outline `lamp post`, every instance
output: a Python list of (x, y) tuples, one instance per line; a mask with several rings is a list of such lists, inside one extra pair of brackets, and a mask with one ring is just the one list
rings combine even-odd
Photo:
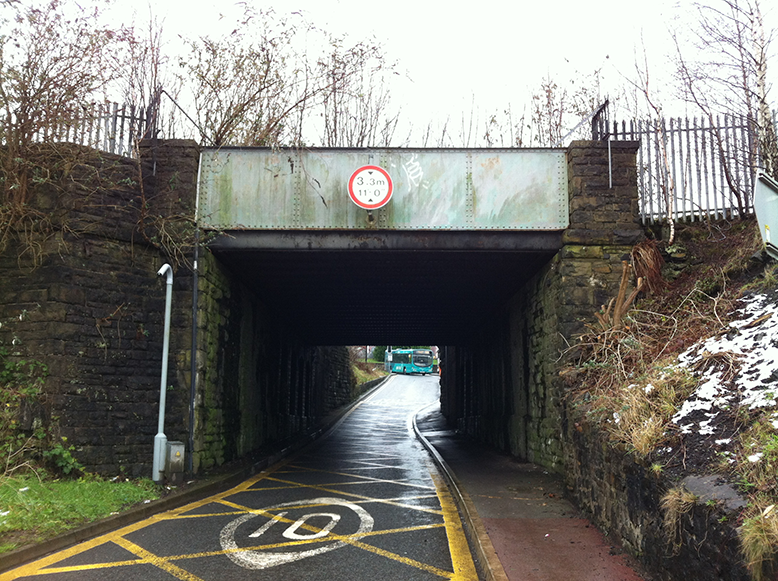
[(156, 275), (161, 276), (166, 273), (166, 298), (161, 376), (160, 383), (160, 399), (158, 423), (158, 432), (154, 439), (152, 474), (152, 480), (157, 483), (161, 483), (166, 457), (167, 438), (164, 433), (164, 424), (166, 399), (169, 343), (173, 274), (172, 267), (166, 263), (160, 269)]

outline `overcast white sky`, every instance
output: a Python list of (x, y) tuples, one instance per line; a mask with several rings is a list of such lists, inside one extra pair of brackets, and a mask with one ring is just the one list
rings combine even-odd
[[(407, 77), (397, 77), (392, 92), (395, 105), (402, 106), (405, 116), (413, 116), (415, 125), (424, 126), (428, 120), (449, 117), (458, 121), (463, 112), (470, 112), (472, 101), (483, 114), (505, 108), (510, 102), (517, 113), (546, 74), (560, 82), (601, 68), (605, 85), (624, 85), (622, 75), (634, 74), (635, 51), (645, 44), (649, 53), (653, 75), (659, 79), (663, 70), (668, 72), (669, 28), (680, 12), (692, 6), (690, 0), (652, 0), (648, 2), (604, 0), (585, 2), (566, 0), (480, 0), (458, 3), (429, 0), (396, 0), (388, 4), (361, 0), (286, 0), (279, 2), (248, 0), (255, 7), (274, 8), (279, 14), (302, 10), (313, 23), (333, 33), (347, 34), (355, 41), (373, 36), (385, 46), (388, 58), (397, 60), (401, 71), (407, 72)], [(230, 20), (219, 16), (240, 13), (236, 3), (205, 0), (159, 0), (152, 9), (164, 22), (164, 31), (170, 39), (177, 34), (198, 35), (213, 33)], [(123, 9), (135, 8), (144, 17), (149, 9), (146, 0), (123, 0)], [(776, 11), (769, 2), (763, 2), (768, 29), (778, 27)], [(772, 79), (778, 75), (778, 66), (773, 58)]]

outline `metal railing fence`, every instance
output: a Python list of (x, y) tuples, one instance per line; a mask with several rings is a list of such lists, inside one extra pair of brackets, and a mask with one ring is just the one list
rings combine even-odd
[(735, 115), (722, 115), (709, 118), (674, 118), (655, 120), (639, 120), (604, 122), (593, 128), (593, 139), (636, 140), (640, 142), (637, 161), (640, 214), (643, 223), (660, 222), (671, 216), (676, 221), (731, 218), (753, 214), (753, 190), (759, 166), (759, 154), (755, 120)]
[[(660, 222), (670, 217), (677, 221), (730, 218), (753, 214), (753, 190), (759, 166), (759, 154), (755, 120), (741, 116), (725, 115), (708, 118), (674, 118), (655, 120), (609, 121), (606, 103), (596, 114), (592, 122), (592, 138), (596, 140), (636, 140), (640, 142), (637, 160), (640, 216), (643, 223)], [(35, 135), (36, 140), (67, 142), (90, 147), (104, 152), (130, 157), (137, 156), (136, 145), (140, 139), (154, 136), (173, 138), (182, 133), (181, 110), (172, 98), (161, 99), (162, 92), (149, 107), (101, 103), (84, 106), (76, 121), (68, 124), (43, 124), (47, 127)], [(776, 126), (776, 112), (772, 120)]]

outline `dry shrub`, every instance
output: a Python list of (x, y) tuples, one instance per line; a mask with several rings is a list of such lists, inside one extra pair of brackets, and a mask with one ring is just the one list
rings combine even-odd
[(671, 489), (665, 494), (661, 500), (660, 505), (663, 512), (663, 527), (667, 536), (668, 545), (672, 548), (673, 554), (678, 554), (682, 541), (682, 517), (692, 511), (697, 502), (697, 497), (683, 487), (676, 487)]
[[(624, 306), (621, 325), (614, 326), (614, 319), (606, 320), (610, 310), (595, 314), (599, 326), (591, 325), (573, 348), (578, 358), (574, 366), (575, 373), (568, 376), (575, 382), (571, 396), (574, 402), (585, 403), (591, 420), (603, 422), (612, 438), (640, 457), (646, 457), (664, 440), (671, 426), (671, 418), (697, 385), (697, 380), (686, 370), (675, 367), (676, 355), (699, 339), (722, 331), (727, 321), (726, 313), (733, 312), (735, 294), (727, 292), (716, 297), (710, 297), (696, 288), (687, 289), (685, 295), (658, 296), (642, 300), (640, 306), (645, 308), (627, 310), (635, 293), (627, 294), (625, 281), (629, 270), (625, 268), (616, 303)], [(656, 279), (661, 257), (654, 256), (655, 245), (645, 245), (633, 255), (640, 257), (643, 280)], [(738, 365), (725, 354), (717, 354), (709, 358), (708, 364), (728, 367), (734, 373)], [(664, 288), (655, 281), (654, 288)], [(606, 321), (613, 325), (606, 329)]]
[(611, 386), (607, 388), (589, 392), (590, 412), (600, 416), (611, 439), (626, 446), (628, 450), (640, 457), (648, 457), (668, 435), (672, 418), (679, 406), (695, 388), (697, 382), (685, 369), (669, 366), (657, 365), (649, 374), (643, 377), (639, 383), (633, 383), (626, 386)]
[(750, 517), (745, 519), (742, 525), (738, 530), (740, 538), (742, 552), (749, 571), (755, 581), (763, 581), (774, 578), (773, 576), (776, 571), (776, 547), (778, 547), (778, 517), (775, 510), (775, 505), (770, 505), (765, 508), (753, 510)]
[(739, 360), (741, 356), (735, 352), (729, 351), (723, 351), (715, 353), (711, 353), (707, 351), (703, 351), (701, 358), (692, 365), (692, 369), (700, 375), (711, 369), (718, 371), (721, 375), (721, 381), (725, 383), (733, 380), (740, 370)]
[(662, 268), (664, 260), (658, 248), (656, 241), (648, 239), (637, 244), (633, 249), (631, 254), (632, 262), (636, 276), (645, 280), (647, 287), (652, 294), (657, 294), (666, 288), (667, 284), (662, 275)]
[(696, 288), (692, 288), (683, 295), (673, 294), (641, 299), (637, 307), (624, 313), (622, 325), (618, 328), (602, 329), (601, 313), (595, 313), (599, 326), (589, 325), (589, 331), (580, 335), (568, 352), (576, 355), (573, 362), (577, 370), (584, 373), (581, 388), (591, 392), (613, 389), (633, 382), (635, 377), (645, 376), (653, 369), (664, 367), (662, 360), (672, 358), (702, 338), (714, 335), (725, 330), (731, 313), (735, 310), (735, 302), (738, 296), (734, 289), (729, 289), (716, 297), (711, 297)]
[(625, 315), (642, 289), (644, 282), (642, 278), (638, 278), (636, 282), (636, 287), (628, 296), (627, 293), (632, 267), (627, 261), (622, 261), (623, 268), (621, 282), (617, 296), (610, 300), (606, 308), (604, 304), (600, 312), (595, 313), (595, 316), (598, 320), (603, 331), (608, 334), (612, 331), (617, 331), (621, 329), (623, 325), (623, 320)]

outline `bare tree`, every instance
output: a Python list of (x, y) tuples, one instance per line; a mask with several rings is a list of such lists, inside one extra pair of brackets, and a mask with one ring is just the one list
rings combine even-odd
[[(686, 46), (675, 36), (677, 71), (683, 97), (696, 106), (711, 123), (717, 114), (726, 113), (745, 118), (757, 136), (758, 148), (756, 142), (750, 154), (751, 172), (759, 166), (774, 177), (778, 177), (778, 144), (768, 102), (767, 71), (771, 33), (765, 32), (759, 0), (717, 0), (709, 5), (695, 4), (698, 20), (692, 45)], [(728, 186), (742, 214), (750, 200), (751, 192), (742, 191), (733, 176), (738, 161), (729, 157), (721, 145), (719, 151)], [(720, 145), (723, 141), (721, 135), (714, 135)]]
[(524, 137), (527, 130), (532, 128), (526, 121), (526, 113), (522, 112), (521, 117), (515, 118), (512, 107), (510, 104), (505, 109), (489, 116), (484, 125), (484, 133), (483, 138), (484, 144), (488, 147), (525, 147), (525, 142)]
[(319, 63), (322, 77), (328, 80), (327, 88), (321, 92), (322, 104), (323, 127), (321, 141), (324, 146), (341, 147), (389, 146), (393, 139), (401, 112), (391, 109), (391, 95), (384, 76), (397, 74), (392, 63), (388, 63), (380, 46), (361, 43), (345, 51), (336, 46), (330, 56)]
[(533, 142), (540, 146), (549, 146), (560, 141), (563, 135), (563, 125), (565, 113), (568, 103), (568, 92), (566, 88), (560, 87), (550, 76), (546, 76), (542, 81), (536, 93), (532, 94), (532, 112), (531, 123), (535, 132)]
[(52, 176), (63, 163), (63, 155), (56, 150), (58, 141), (66, 140), (70, 129), (82, 122), (88, 107), (117, 75), (116, 46), (126, 40), (126, 31), (106, 28), (101, 23), (99, 10), (82, 8), (74, 2), (51, 0), (46, 2), (28, 5), (5, 3), (0, 7), (0, 15), (8, 32), (0, 37), (0, 140), (4, 144), (0, 151), (0, 248), (13, 236), (27, 236), (47, 222), (47, 216), (29, 207), (33, 184), (54, 183)]
[(132, 107), (134, 113), (143, 115), (146, 120), (145, 133), (139, 137), (144, 138), (175, 134), (178, 127), (178, 112), (175, 106), (163, 108), (162, 94), (167, 94), (170, 99), (176, 100), (181, 92), (181, 82), (169, 69), (170, 60), (165, 48), (163, 25), (150, 10), (148, 20), (139, 28), (132, 26), (123, 51), (119, 83), (119, 90), (124, 103)]
[(571, 137), (570, 131), (578, 127), (581, 121), (591, 115), (605, 100), (601, 93), (601, 74), (599, 69), (587, 75), (578, 74), (560, 86), (555, 79), (548, 75), (544, 78), (532, 96), (532, 108), (529, 128), (531, 133), (530, 142), (534, 145), (545, 147), (560, 145), (564, 138)]
[(656, 127), (657, 142), (662, 168), (657, 178), (660, 190), (660, 202), (664, 210), (664, 218), (669, 228), (668, 246), (675, 242), (675, 221), (673, 207), (676, 191), (676, 186), (667, 149), (668, 137), (665, 128), (663, 106), (660, 99), (652, 86), (648, 59), (644, 45), (642, 55), (642, 63), (635, 61), (636, 80), (630, 82), (637, 95), (636, 99), (642, 99), (651, 112), (651, 121)]
[[(189, 88), (195, 119), (204, 140), (213, 145), (273, 146), (305, 143), (306, 127), (318, 112), (324, 119), (323, 141), (330, 144), (389, 142), (396, 123), (396, 115), (387, 115), (390, 97), (375, 73), (389, 69), (378, 46), (361, 41), (346, 47), (346, 39), (334, 37), (306, 22), (299, 13), (280, 18), (272, 11), (257, 11), (246, 6), (243, 18), (230, 34), (217, 38), (204, 37), (186, 40), (190, 53), (179, 61), (182, 83)], [(327, 55), (309, 54), (298, 40), (309, 35), (316, 36), (318, 43), (332, 48)]]
[(273, 13), (255, 13), (247, 7), (244, 19), (230, 34), (220, 38), (203, 37), (185, 40), (190, 53), (179, 60), (182, 82), (189, 86), (196, 121), (202, 134), (201, 138), (214, 145), (270, 145), (282, 141), (285, 128), (284, 123), (296, 106), (293, 84), (299, 80), (285, 76), (295, 56), (292, 41), (299, 25), (284, 18), (277, 19)]

